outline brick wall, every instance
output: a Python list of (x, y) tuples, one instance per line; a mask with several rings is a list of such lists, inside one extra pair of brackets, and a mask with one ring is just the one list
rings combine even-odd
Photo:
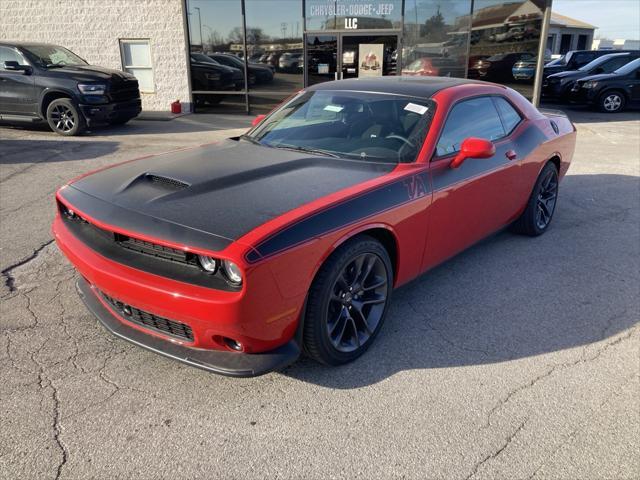
[(92, 64), (122, 70), (119, 42), (120, 38), (150, 38), (154, 72), (155, 92), (142, 94), (143, 110), (169, 110), (171, 101), (190, 102), (188, 86), (188, 69), (183, 21), (183, 0), (0, 0), (0, 39), (7, 40), (47, 42), (65, 46)]

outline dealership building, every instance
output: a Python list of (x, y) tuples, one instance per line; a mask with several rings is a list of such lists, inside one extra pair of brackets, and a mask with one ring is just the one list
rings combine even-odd
[(172, 102), (179, 100), (186, 111), (207, 112), (265, 112), (288, 96), (309, 85), (336, 79), (386, 75), (434, 75), (477, 78), (508, 84), (530, 98), (535, 98), (536, 69), (551, 52), (545, 46), (546, 40), (556, 41), (555, 32), (549, 37), (551, 0), (31, 0), (1, 0), (0, 30), (2, 39), (54, 43), (68, 48), (92, 64), (131, 72), (139, 79), (145, 110), (168, 110)]

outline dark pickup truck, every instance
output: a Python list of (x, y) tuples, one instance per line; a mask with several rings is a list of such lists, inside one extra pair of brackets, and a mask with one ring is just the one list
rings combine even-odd
[(46, 121), (54, 132), (64, 136), (79, 135), (88, 126), (99, 124), (123, 124), (140, 113), (141, 103), (138, 82), (133, 75), (117, 70), (113, 70), (91, 65), (67, 49), (55, 45), (36, 43), (13, 43), (0, 41), (0, 121), (13, 123)]

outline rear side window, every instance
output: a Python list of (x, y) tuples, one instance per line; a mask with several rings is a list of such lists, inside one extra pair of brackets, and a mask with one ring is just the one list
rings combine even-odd
[(494, 97), (495, 104), (498, 110), (503, 123), (504, 129), (507, 135), (509, 135), (521, 121), (521, 116), (507, 100), (501, 97)]
[(469, 137), (476, 137), (491, 140), (495, 140), (505, 136), (505, 131), (497, 110), (491, 97), (478, 97), (457, 103), (452, 109), (448, 116), (436, 148), (436, 155), (441, 156), (459, 152), (462, 141)]

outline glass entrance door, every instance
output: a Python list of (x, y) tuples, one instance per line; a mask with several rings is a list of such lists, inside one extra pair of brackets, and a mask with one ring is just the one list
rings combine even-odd
[(305, 34), (306, 56), (305, 62), (308, 86), (327, 81), (350, 78), (392, 75), (397, 75), (397, 64), (398, 34), (374, 34), (332, 33), (330, 34)]

